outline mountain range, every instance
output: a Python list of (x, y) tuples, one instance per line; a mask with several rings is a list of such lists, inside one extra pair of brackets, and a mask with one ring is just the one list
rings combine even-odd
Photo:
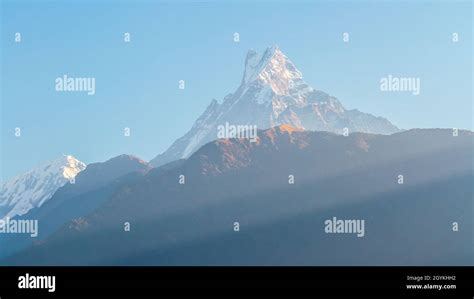
[[(103, 162), (86, 165), (71, 156), (65, 156), (21, 175), (3, 185), (0, 195), (0, 217), (39, 220), (38, 238), (20, 234), (0, 235), (0, 264), (13, 265), (424, 265), (472, 265), (472, 212), (465, 208), (472, 205), (474, 133), (470, 131), (446, 129), (419, 129), (401, 130), (386, 119), (356, 110), (348, 110), (334, 97), (305, 83), (302, 74), (278, 47), (272, 45), (261, 55), (252, 50), (247, 55), (242, 81), (238, 89), (219, 103), (214, 99), (187, 133), (176, 141), (164, 152), (148, 162), (131, 155), (121, 155)], [(363, 238), (346, 235), (327, 235), (324, 230), (324, 221), (333, 217), (365, 220), (367, 230)], [(218, 138), (218, 127), (225, 124), (259, 127), (257, 138)], [(454, 221), (463, 229), (452, 231)]]
[[(91, 212), (68, 221), (43, 241), (5, 260), (7, 264), (58, 265), (375, 265), (463, 264), (472, 262), (471, 238), (472, 219), (467, 208), (472, 199), (473, 170), (471, 165), (474, 133), (462, 130), (456, 138), (449, 129), (417, 129), (385, 136), (363, 133), (355, 133), (345, 136), (327, 132), (313, 132), (283, 125), (259, 132), (257, 143), (245, 139), (221, 139), (206, 144), (188, 158), (164, 167), (154, 168), (134, 180), (124, 180), (104, 197), (88, 193), (89, 198), (101, 198), (102, 203)], [(366, 236), (360, 239), (351, 235), (329, 235), (324, 233), (324, 221), (333, 217), (366, 220)], [(452, 222), (457, 222), (462, 229), (456, 233), (452, 229)], [(240, 226), (240, 232), (233, 231), (236, 221)], [(404, 178), (403, 185), (398, 181), (401, 174)], [(288, 183), (291, 175), (295, 184)], [(179, 183), (183, 175), (186, 183)], [(123, 229), (128, 222), (130, 230)]]

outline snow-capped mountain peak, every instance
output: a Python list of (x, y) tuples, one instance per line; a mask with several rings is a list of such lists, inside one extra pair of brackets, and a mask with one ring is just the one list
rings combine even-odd
[[(63, 170), (62, 174), (65, 179), (70, 180), (74, 178), (77, 174), (86, 168), (86, 165), (82, 162), (78, 160), (74, 157), (70, 155), (64, 155), (64, 158), (65, 156), (67, 162), (64, 166), (60, 166)], [(62, 159), (58, 159), (60, 163), (64, 160)]]
[(257, 84), (269, 87), (276, 95), (289, 95), (291, 90), (296, 86), (302, 83), (302, 74), (281, 50), (276, 46), (270, 46), (261, 56), (255, 50), (250, 50), (247, 55), (242, 85), (246, 85)]
[(75, 178), (77, 174), (85, 169), (87, 165), (70, 155), (64, 155), (54, 160), (39, 166), (25, 173), (15, 177), (3, 184), (0, 193), (0, 219), (5, 218), (11, 218), (23, 215), (33, 208), (41, 206), (45, 202), (61, 187)]
[(237, 125), (251, 125), (256, 126), (260, 129), (266, 129), (284, 124), (315, 131), (328, 131), (341, 134), (345, 131), (384, 134), (392, 134), (400, 130), (384, 118), (375, 116), (355, 110), (346, 110), (338, 99), (322, 91), (315, 90), (303, 80), (303, 75), (281, 50), (276, 46), (270, 46), (261, 55), (253, 50), (248, 51), (245, 61), (245, 66), (242, 81), (238, 89), (225, 97), (220, 104), (214, 99), (204, 112), (196, 121), (190, 131), (173, 143), (169, 149), (149, 162), (154, 166), (159, 166), (175, 160), (188, 157), (207, 142), (217, 139), (217, 127), (226, 123)]

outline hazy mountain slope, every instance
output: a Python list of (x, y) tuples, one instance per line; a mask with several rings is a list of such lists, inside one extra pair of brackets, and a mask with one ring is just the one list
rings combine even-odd
[[(277, 192), (246, 198), (245, 211), (242, 205), (232, 204), (220, 209), (240, 211), (238, 215), (223, 215), (217, 210), (212, 215), (213, 222), (220, 222), (228, 228), (218, 233), (197, 238), (165, 248), (133, 253), (128, 256), (105, 260), (104, 264), (115, 265), (269, 265), (328, 265), (332, 266), (365, 265), (473, 265), (472, 238), (472, 212), (466, 208), (473, 204), (467, 193), (474, 180), (473, 174), (453, 177), (399, 190), (394, 190), (385, 194), (365, 199), (359, 203), (346, 205), (328, 209), (316, 209), (266, 223), (247, 224), (245, 215), (257, 206), (251, 203), (256, 202), (261, 196), (283, 201), (287, 195), (295, 199), (295, 193)], [(333, 217), (340, 219), (365, 219), (366, 233), (365, 238), (358, 238), (352, 235), (329, 235), (324, 232), (324, 221)], [(209, 211), (200, 211), (192, 222), (190, 215), (184, 216), (174, 219), (173, 224), (165, 228), (178, 231), (179, 226), (190, 226), (196, 223), (209, 223)], [(238, 218), (242, 223), (240, 232), (236, 233), (227, 223), (231, 222)], [(458, 222), (461, 228), (457, 233), (451, 230), (454, 221)], [(445, 194), (451, 194), (448, 201)], [(297, 195), (308, 196), (302, 193)]]
[(150, 168), (147, 163), (135, 157), (128, 155), (122, 155), (101, 163), (94, 163), (89, 165), (87, 169), (77, 175), (74, 184), (68, 184), (61, 188), (42, 206), (31, 210), (26, 214), (17, 219), (29, 219), (38, 220), (39, 230), (37, 238), (32, 238), (27, 235), (20, 234), (12, 235), (0, 235), (0, 244), (5, 247), (0, 250), (0, 256), (5, 256), (17, 251), (33, 243), (40, 243), (53, 232), (65, 223), (78, 217), (84, 216), (91, 212), (99, 206), (112, 195), (119, 186), (126, 182), (132, 182), (142, 177)]
[[(152, 170), (144, 178), (124, 185), (103, 205), (88, 216), (71, 222), (63, 227), (43, 244), (34, 247), (8, 260), (7, 264), (174, 264), (199, 263), (199, 253), (206, 255), (200, 263), (219, 264), (338, 264), (338, 257), (342, 263), (357, 264), (455, 263), (466, 260), (465, 233), (473, 233), (466, 217), (466, 207), (472, 199), (472, 174), (473, 132), (461, 131), (459, 137), (453, 137), (451, 130), (432, 129), (408, 131), (387, 136), (358, 133), (346, 137), (325, 132), (301, 132), (287, 126), (280, 127), (259, 132), (259, 140), (253, 144), (244, 139), (223, 139), (207, 144), (185, 161), (166, 171)], [(341, 217), (345, 215), (351, 218), (364, 217), (367, 222), (367, 238), (358, 239), (352, 235), (339, 236), (323, 234), (324, 227), (320, 220), (330, 215)], [(224, 249), (234, 243), (228, 240), (234, 236), (243, 241), (242, 256), (234, 257), (238, 249)], [(456, 235), (451, 230), (452, 221), (458, 221), (466, 231)], [(240, 222), (242, 237), (233, 232), (234, 221)], [(458, 237), (459, 252), (448, 243)], [(177, 178), (183, 173), (187, 184), (180, 185)], [(124, 222), (131, 223), (131, 232), (124, 232)], [(307, 256), (313, 250), (322, 249), (319, 256)], [(289, 174), (295, 176), (295, 185), (288, 184)], [(404, 185), (397, 184), (399, 174), (404, 175)], [(431, 227), (439, 230), (430, 235), (425, 233)], [(342, 246), (332, 252), (329, 248), (330, 244)], [(426, 253), (436, 243), (436, 252)], [(376, 248), (382, 255), (371, 256)], [(419, 246), (406, 255), (413, 244)]]

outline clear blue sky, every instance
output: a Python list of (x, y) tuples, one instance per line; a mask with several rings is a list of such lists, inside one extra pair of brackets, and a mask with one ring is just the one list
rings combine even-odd
[[(308, 83), (339, 98), (345, 106), (385, 117), (401, 128), (426, 127), (453, 127), (472, 129), (472, 1), (386, 1), (382, 2), (328, 1), (289, 1), (120, 1), (2, 1), (1, 17), (2, 85), (1, 127), (2, 137), (2, 177), (6, 179), (62, 154), (70, 154), (87, 163), (102, 161), (123, 153), (133, 154), (147, 160), (162, 152), (177, 138), (185, 133), (214, 97), (219, 100), (237, 88), (242, 78), (244, 59), (249, 48), (262, 52), (268, 45), (277, 44), (302, 72)], [(379, 90), (379, 79), (389, 75), (421, 78), (421, 94), (417, 97), (407, 93), (384, 93)], [(96, 94), (92, 97), (82, 93), (59, 93), (55, 91), (55, 78), (64, 75), (96, 78)], [(132, 43), (123, 43), (123, 32), (131, 32)], [(131, 127), (132, 137), (123, 137), (123, 127)], [(22, 43), (14, 43), (14, 32), (22, 33)], [(350, 43), (342, 43), (342, 32), (350, 33)], [(22, 127), (22, 138), (14, 137), (14, 127)], [(460, 43), (452, 43), (452, 32), (459, 32)], [(178, 90), (179, 79), (187, 80), (185, 90)], [(233, 32), (240, 32), (240, 43), (233, 43)]]

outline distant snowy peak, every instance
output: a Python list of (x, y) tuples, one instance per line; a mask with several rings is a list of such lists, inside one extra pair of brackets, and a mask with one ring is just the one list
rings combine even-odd
[[(83, 163), (72, 156), (66, 156), (66, 159), (67, 163), (63, 166), (59, 166), (62, 167), (63, 171), (63, 177), (68, 180), (75, 178), (77, 174), (85, 169), (86, 169), (86, 164)], [(57, 159), (60, 160), (61, 162), (61, 159)]]
[(251, 84), (254, 80), (271, 87), (276, 94), (288, 94), (290, 90), (294, 88), (295, 83), (302, 80), (302, 74), (288, 58), (288, 57), (283, 54), (277, 46), (272, 46), (265, 51), (262, 55), (258, 55), (255, 51), (250, 50), (247, 55), (246, 64), (244, 73), (243, 84)]
[(0, 194), (0, 219), (8, 217), (11, 218), (23, 215), (33, 208), (41, 206), (45, 202), (61, 187), (75, 178), (77, 174), (85, 169), (87, 165), (70, 155), (64, 155), (56, 159), (15, 177), (9, 181), (3, 184)]
[(204, 112), (196, 121), (190, 131), (173, 143), (169, 149), (149, 162), (154, 166), (159, 166), (175, 160), (186, 158), (206, 143), (217, 139), (216, 128), (226, 123), (237, 125), (253, 125), (261, 129), (266, 129), (285, 124), (311, 131), (328, 131), (340, 134), (358, 132), (381, 134), (392, 134), (400, 130), (384, 118), (375, 116), (355, 110), (346, 110), (337, 98), (319, 90), (315, 90), (303, 80), (303, 75), (281, 50), (276, 46), (270, 46), (261, 55), (253, 50), (248, 51), (245, 61), (244, 74), (240, 85), (236, 91), (226, 96), (220, 104), (214, 99)]

